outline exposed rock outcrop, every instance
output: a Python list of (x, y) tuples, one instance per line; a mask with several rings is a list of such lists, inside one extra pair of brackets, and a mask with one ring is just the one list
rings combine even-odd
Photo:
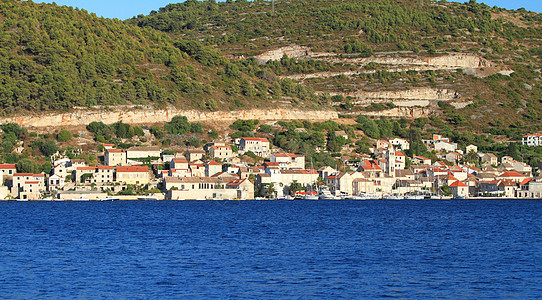
[[(362, 91), (357, 91), (350, 93), (328, 93), (331, 95), (337, 95), (348, 96), (356, 98), (361, 101), (367, 99), (399, 100), (424, 100), (445, 101), (455, 99), (459, 97), (459, 95), (456, 91), (448, 89), (419, 88), (418, 88), (414, 88), (409, 90), (387, 91), (372, 92)], [(355, 101), (351, 102), (354, 103)]]
[(318, 121), (334, 119), (338, 119), (338, 112), (327, 110), (317, 110), (319, 111), (281, 108), (275, 109), (258, 109), (234, 111), (220, 111), (210, 112), (191, 110), (181, 110), (172, 108), (161, 110), (156, 110), (151, 107), (133, 108), (118, 108), (114, 110), (83, 110), (65, 113), (54, 113), (0, 118), (0, 123), (10, 122), (14, 122), (23, 126), (44, 127), (61, 127), (86, 125), (94, 121), (99, 121), (109, 124), (120, 121), (132, 124), (140, 124), (166, 122), (170, 121), (173, 116), (182, 115), (187, 117), (189, 121), (233, 121), (239, 119), (280, 120), (313, 120)]

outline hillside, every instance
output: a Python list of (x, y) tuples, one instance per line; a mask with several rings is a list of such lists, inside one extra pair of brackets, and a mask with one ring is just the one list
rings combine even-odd
[(279, 1), (235, 1), (218, 2), (189, 0), (183, 3), (169, 5), (147, 16), (138, 16), (125, 22), (142, 27), (160, 30), (175, 38), (198, 40), (219, 50), (245, 70), (247, 62), (258, 61), (263, 69), (293, 83), (299, 83), (321, 95), (321, 102), (333, 104), (344, 115), (370, 114), (400, 117), (442, 115), (449, 125), (465, 130), (483, 131), (517, 137), (522, 132), (535, 131), (542, 128), (542, 88), (540, 83), (542, 55), (542, 15), (522, 10), (512, 11), (477, 3), (473, 0), (466, 4), (428, 1), (406, 0), (388, 1), (301, 0)]
[(0, 19), (2, 23), (0, 34), (0, 106), (3, 115), (44, 111), (70, 110), (75, 107), (104, 107), (120, 105), (153, 105), (162, 109), (169, 105), (209, 111), (273, 106), (306, 101), (314, 104), (318, 97), (301, 87), (283, 97), (278, 90), (282, 88), (280, 80), (263, 80), (241, 71), (218, 52), (195, 41), (173, 38), (157, 30), (128, 25), (118, 20), (99, 18), (83, 10), (76, 10), (68, 7), (22, 1), (1, 1), (0, 6)]

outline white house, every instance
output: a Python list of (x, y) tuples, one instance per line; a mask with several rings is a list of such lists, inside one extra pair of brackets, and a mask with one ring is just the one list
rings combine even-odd
[(272, 155), (271, 153), (270, 161), (279, 163), (279, 167), (282, 169), (304, 169), (305, 167), (305, 157), (302, 155), (298, 155), (291, 153), (273, 153)]
[(267, 138), (262, 138), (242, 137), (239, 142), (239, 151), (246, 152), (250, 151), (254, 153), (258, 156), (266, 158), (270, 156), (270, 144)]
[(522, 140), (522, 144), (525, 145), (534, 147), (538, 146), (542, 146), (542, 134), (527, 134), (529, 135), (525, 135)]
[(399, 138), (389, 139), (389, 143), (396, 147), (398, 147), (402, 150), (408, 150), (410, 147), (409, 141), (405, 139), (401, 138)]
[(434, 147), (435, 151), (444, 151), (449, 152), (456, 151), (457, 149), (457, 143), (453, 143), (445, 141), (437, 141), (436, 143), (435, 141)]

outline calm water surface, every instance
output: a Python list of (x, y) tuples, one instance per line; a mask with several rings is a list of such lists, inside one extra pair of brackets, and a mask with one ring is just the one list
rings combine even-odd
[(379, 298), (388, 297), (413, 298), (542, 298), (542, 200), (519, 200), (463, 201), (256, 201), (198, 202), (194, 201), (120, 202), (0, 202), (0, 298), (233, 298), (293, 298), (297, 299), (330, 298)]

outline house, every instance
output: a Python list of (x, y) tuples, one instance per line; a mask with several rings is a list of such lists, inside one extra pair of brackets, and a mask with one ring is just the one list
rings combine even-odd
[(458, 180), (451, 184), (449, 186), (450, 191), (451, 191), (454, 198), (465, 198), (469, 196), (468, 191), (469, 193), (469, 189), (468, 185), (467, 185), (462, 182)]
[(508, 180), (512, 182), (518, 183), (522, 182), (525, 178), (525, 176), (513, 171), (506, 171), (497, 177), (498, 180)]
[(126, 165), (127, 161), (127, 154), (125, 150), (119, 149), (106, 148), (104, 152), (104, 164), (107, 166), (121, 166)]
[(149, 170), (147, 166), (129, 166), (125, 167), (117, 167), (115, 181), (130, 184), (135, 184), (137, 185), (142, 184), (146, 184), (150, 182), (150, 177)]
[(462, 155), (456, 152), (450, 152), (446, 154), (445, 157), (446, 160), (455, 164), (462, 158)]
[(189, 164), (187, 160), (183, 158), (172, 158), (169, 164), (169, 168), (172, 169), (179, 169), (188, 170), (189, 168)]
[(65, 178), (55, 174), (55, 175), (50, 176), (47, 180), (47, 190), (50, 191), (60, 190), (65, 184)]
[(471, 145), (466, 146), (466, 148), (465, 153), (468, 154), (472, 152), (473, 153), (477, 153), (478, 151), (478, 147), (474, 145), (471, 144)]
[(271, 162), (278, 163), (280, 168), (283, 169), (304, 169), (305, 167), (305, 158), (303, 155), (299, 155), (291, 153), (272, 153), (270, 159)]
[(256, 180), (258, 187), (259, 185), (260, 190), (264, 188), (264, 185), (273, 185), (276, 193), (276, 197), (282, 197), (290, 192), (289, 188), (291, 184), (295, 182), (299, 184), (307, 190), (313, 190), (313, 186), (317, 181), (319, 173), (312, 169), (308, 170), (298, 169), (282, 170), (278, 167), (267, 167), (264, 174), (256, 174)]
[(395, 170), (405, 169), (406, 165), (406, 156), (400, 151), (395, 151)]
[(320, 168), (318, 171), (319, 175), (322, 179), (326, 180), (328, 176), (332, 175), (338, 172), (337, 170), (329, 166), (327, 166)]
[(71, 170), (75, 170), (78, 167), (83, 167), (87, 166), (85, 160), (81, 159), (71, 159), (67, 166), (71, 168)]
[(376, 148), (379, 149), (385, 149), (390, 147), (390, 142), (385, 140), (377, 140), (376, 144)]
[(501, 163), (510, 163), (514, 161), (514, 158), (510, 156), (503, 156), (501, 159)]
[[(12, 175), (16, 173), (16, 164), (0, 164), (0, 172), (3, 179), (12, 177)], [(3, 183), (3, 180), (2, 181)]]
[(362, 178), (357, 178), (353, 180), (352, 187), (352, 191), (353, 195), (360, 195), (369, 194), (373, 195), (377, 193), (378, 189), (378, 187), (375, 181), (373, 180)]
[(230, 181), (225, 181), (221, 178), (217, 177), (189, 177), (183, 178), (169, 177), (164, 179), (164, 186), (166, 190), (166, 199), (171, 200), (195, 200), (214, 199), (218, 200), (229, 199), (240, 199), (245, 200), (254, 198), (254, 186), (249, 180), (237, 179)]
[(493, 166), (496, 166), (498, 163), (498, 157), (491, 153), (482, 154), (480, 153), (481, 155), (480, 160), (482, 163), (486, 163), (486, 162)]
[(542, 199), (542, 176), (538, 176), (540, 177), (532, 178), (528, 178), (523, 181), (519, 184), (519, 188), (516, 192), (516, 196), (520, 198)]
[(409, 141), (405, 139), (401, 138), (395, 138), (389, 140), (389, 143), (397, 148), (399, 148), (404, 151), (405, 150), (409, 150), (410, 146)]
[(445, 141), (438, 141), (434, 143), (434, 150), (438, 152), (439, 151), (451, 152), (457, 150), (457, 143), (453, 143)]
[(233, 154), (232, 148), (228, 145), (214, 145), (210, 147), (209, 151), (210, 157), (214, 159), (218, 158), (223, 160), (227, 160), (231, 158)]
[(114, 145), (115, 146), (114, 144), (110, 144), (102, 143), (102, 145), (104, 148), (105, 149), (113, 149)]
[(190, 166), (189, 167), (191, 174), (192, 177), (204, 177), (205, 175), (205, 171), (206, 169), (204, 164), (200, 164), (192, 163), (188, 165)]
[(354, 195), (354, 190), (353, 183), (355, 179), (365, 178), (363, 172), (340, 172), (336, 174), (327, 177), (326, 181), (326, 185), (329, 187), (330, 191), (336, 195), (342, 194), (345, 195)]
[(71, 175), (73, 171), (73, 168), (65, 166), (67, 165), (65, 164), (58, 164), (54, 166), (52, 170), (53, 174), (63, 178), (66, 178), (66, 176)]
[(186, 151), (185, 155), (189, 162), (193, 162), (195, 161), (202, 160), (204, 157), (206, 153), (204, 150), (198, 149), (192, 149), (187, 151)]
[(160, 148), (155, 146), (150, 146), (152, 147), (132, 147), (126, 150), (126, 155), (128, 160), (135, 160), (147, 158), (160, 158), (162, 152)]
[(22, 173), (14, 173), (13, 176), (11, 194), (21, 199), (40, 199), (41, 193), (45, 191), (45, 187), (44, 174)]
[(221, 172), (222, 170), (222, 165), (219, 163), (211, 160), (211, 161), (208, 162), (204, 164), (205, 168), (205, 175), (206, 177), (210, 177), (217, 173)]
[(505, 197), (510, 198), (515, 197), (516, 193), (516, 191), (518, 188), (518, 183), (511, 180), (499, 180), (499, 182), (497, 186), (499, 191)]
[(248, 152), (250, 151), (254, 153), (258, 156), (266, 158), (270, 156), (270, 144), (267, 138), (262, 138), (242, 137), (239, 142), (239, 150), (243, 152)]
[(412, 161), (413, 164), (422, 165), (431, 165), (431, 159), (420, 156), (413, 156)]
[(532, 147), (541, 146), (542, 146), (542, 134), (527, 134), (529, 135), (525, 135), (522, 139), (522, 144), (525, 145)]
[(110, 166), (100, 166), (96, 167), (80, 167), (76, 168), (75, 172), (75, 182), (85, 184), (101, 184), (114, 182), (114, 167)]

